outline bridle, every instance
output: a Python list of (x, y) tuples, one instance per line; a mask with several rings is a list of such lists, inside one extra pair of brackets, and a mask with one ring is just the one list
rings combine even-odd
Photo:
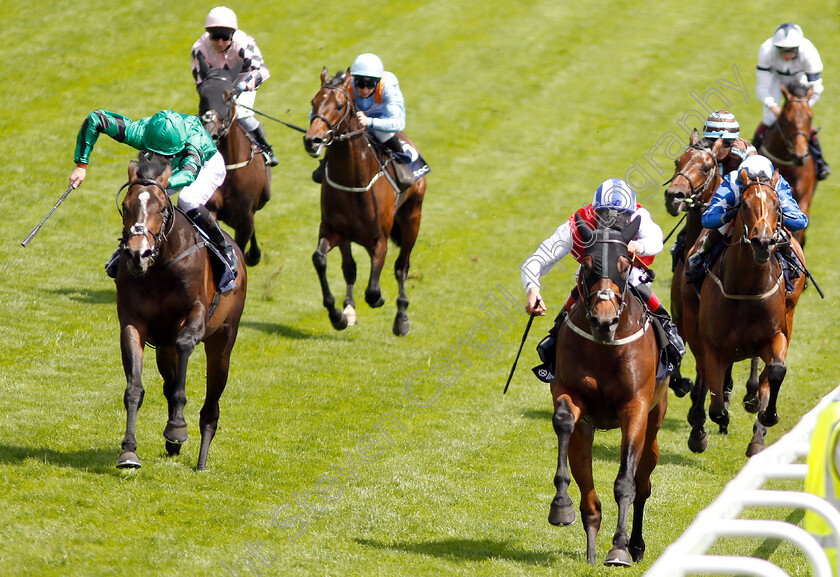
[[(219, 116), (221, 120), (220, 127), (216, 137), (220, 139), (227, 136), (233, 123), (234, 109), (235, 104), (229, 101), (225, 116), (221, 116), (218, 111), (211, 107), (198, 117), (204, 126), (215, 121), (215, 117)], [(226, 78), (217, 76), (208, 78), (202, 85), (214, 82), (222, 82), (228, 84), (232, 90), (233, 84)]]
[[(611, 278), (609, 279), (617, 284), (624, 284), (620, 287), (621, 293), (617, 292), (611, 288), (594, 290), (590, 289), (587, 279), (585, 274), (579, 274), (577, 279), (579, 292), (582, 296), (587, 319), (591, 318), (592, 314), (592, 310), (591, 301), (593, 297), (597, 297), (598, 301), (610, 301), (615, 308), (616, 316), (620, 317), (626, 306), (626, 296), (629, 285), (629, 280), (621, 279), (621, 283), (615, 281), (619, 280)], [(626, 243), (617, 239), (597, 239), (592, 242), (592, 246), (602, 244), (602, 263), (607, 255), (609, 244), (619, 244), (627, 247)], [(618, 306), (612, 298), (617, 296), (618, 302)]]
[(696, 206), (702, 211), (706, 208), (708, 203), (702, 202), (703, 195), (708, 192), (710, 186), (718, 170), (718, 162), (710, 150), (699, 146), (689, 146), (683, 153), (687, 152), (692, 149), (699, 150), (709, 155), (712, 159), (712, 168), (703, 184), (696, 188), (690, 177), (682, 171), (677, 171), (670, 180), (666, 181), (663, 185), (671, 184), (679, 175), (686, 179), (689, 185), (691, 193), (690, 197), (683, 201), (688, 207), (692, 208)]
[(142, 222), (136, 222), (124, 231), (120, 243), (120, 248), (125, 250), (130, 239), (135, 236), (143, 236), (147, 238), (152, 246), (150, 260), (150, 266), (154, 263), (160, 252), (160, 247), (171, 232), (174, 225), (174, 207), (164, 187), (156, 181), (151, 179), (141, 178), (124, 184), (118, 191), (116, 196), (117, 210), (122, 218), (123, 214), (119, 198), (123, 190), (137, 185), (144, 186), (154, 186), (160, 189), (166, 201), (163, 211), (163, 222), (160, 230), (157, 234), (152, 231)]
[[(810, 135), (804, 131), (798, 130), (788, 133), (783, 129), (782, 124), (787, 122), (784, 118), (784, 108), (777, 118), (774, 127), (778, 131), (783, 144), (789, 156), (794, 158), (795, 154), (792, 143), (794, 137), (800, 135), (804, 136), (806, 140), (810, 138)], [(769, 153), (763, 143), (761, 147), (761, 152), (776, 164), (789, 165), (793, 164), (793, 160), (788, 160), (780, 159)], [(795, 103), (808, 102), (808, 98), (804, 97), (793, 97), (786, 100), (785, 109), (789, 103)], [(810, 150), (801, 159), (807, 158), (810, 154)]]
[[(342, 141), (347, 140), (357, 135), (366, 133), (366, 129), (362, 128), (354, 131), (350, 131), (350, 121), (351, 109), (354, 108), (352, 99), (349, 93), (340, 86), (334, 86), (327, 84), (322, 84), (321, 89), (331, 90), (339, 92), (345, 97), (346, 101), (343, 114), (339, 121), (334, 125), (324, 116), (320, 114), (312, 114), (310, 120), (310, 126), (315, 119), (320, 119), (326, 124), (328, 129), (322, 138), (324, 146), (328, 147), (335, 141)], [(341, 128), (343, 124), (347, 126), (342, 130)]]
[[(745, 210), (746, 205), (743, 201), (744, 193), (751, 188), (756, 186), (760, 187), (763, 186), (768, 188), (775, 194), (778, 200), (778, 194), (775, 188), (768, 182), (757, 181), (749, 181), (741, 194), (738, 207), (739, 213)], [(781, 242), (784, 238), (783, 228), (784, 218), (780, 200), (779, 200), (776, 207), (777, 221), (774, 231), (773, 237), (777, 243)], [(739, 244), (751, 244), (749, 237), (749, 231), (742, 215), (741, 222), (743, 229), (741, 236), (735, 241), (731, 243), (732, 245)], [(767, 220), (767, 212), (765, 209), (765, 202), (763, 198), (761, 199), (762, 207), (761, 213), (755, 224), (759, 223)]]

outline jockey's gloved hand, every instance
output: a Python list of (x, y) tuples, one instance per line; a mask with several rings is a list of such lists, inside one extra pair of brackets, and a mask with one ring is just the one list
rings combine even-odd
[(240, 83), (234, 88), (233, 97), (235, 98), (239, 96), (244, 90), (245, 92), (245, 85), (244, 83)]
[(727, 223), (733, 220), (737, 214), (739, 210), (739, 207), (734, 207), (726, 212), (724, 216), (723, 223)]

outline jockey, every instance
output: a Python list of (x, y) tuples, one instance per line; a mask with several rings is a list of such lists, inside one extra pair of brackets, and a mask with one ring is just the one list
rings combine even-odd
[[(405, 129), (406, 117), (404, 100), (397, 77), (393, 73), (386, 71), (379, 57), (371, 53), (364, 53), (356, 57), (350, 69), (353, 81), (351, 85), (352, 95), (356, 109), (356, 115), (361, 125), (365, 128), (381, 143), (396, 154), (406, 152), (396, 133)], [(319, 184), (323, 181), (326, 158), (323, 158), (319, 166), (313, 173), (312, 179)], [(413, 176), (409, 174), (400, 179), (400, 170), (411, 173), (404, 164), (396, 161), (395, 165), (399, 181), (413, 182)]]
[[(639, 218), (641, 222), (636, 236), (628, 244), (628, 252), (639, 259), (646, 266), (650, 266), (655, 255), (663, 249), (663, 235), (659, 226), (654, 223), (649, 212), (636, 202), (635, 193), (624, 180), (613, 178), (603, 182), (595, 192), (592, 203), (580, 209), (566, 221), (527, 258), (521, 267), (521, 278), (527, 294), (526, 313), (544, 317), (547, 309), (539, 291), (540, 280), (558, 262), (571, 252), (578, 263), (583, 256), (583, 243), (576, 229), (575, 215), (580, 215), (583, 220), (593, 226), (608, 223), (612, 228), (623, 229), (631, 219)], [(654, 318), (659, 321), (669, 340), (669, 357), (676, 365), (685, 353), (685, 347), (667, 311), (650, 288), (650, 278), (643, 269), (633, 266), (628, 279), (630, 285), (641, 298)], [(555, 344), (554, 337), (579, 296), (575, 286), (557, 317), (547, 345), (541, 344), (541, 357), (549, 368), (548, 372), (553, 374)]]
[[(772, 37), (763, 42), (759, 49), (756, 73), (756, 95), (764, 107), (762, 121), (757, 128), (752, 143), (759, 150), (767, 132), (775, 123), (781, 111), (780, 104), (782, 100), (781, 84), (788, 86), (799, 84), (814, 88), (809, 102), (810, 106), (814, 106), (824, 89), (821, 75), (823, 70), (823, 66), (819, 52), (809, 40), (805, 38), (800, 27), (791, 23), (786, 23), (779, 26)], [(831, 171), (823, 157), (817, 133), (812, 131), (810, 138), (810, 151), (814, 158), (818, 180), (826, 179)]]
[[(705, 276), (705, 271), (712, 263), (705, 260), (714, 260), (719, 253), (712, 250), (724, 236), (731, 220), (735, 218), (742, 193), (745, 185), (740, 178), (741, 171), (745, 170), (748, 178), (753, 180), (768, 181), (774, 176), (775, 168), (769, 159), (759, 154), (747, 158), (737, 169), (726, 176), (715, 193), (708, 207), (701, 217), (703, 227), (711, 229), (700, 247), (688, 259), (686, 273), (692, 283), (700, 283)], [(783, 216), (784, 227), (790, 231), (797, 231), (805, 228), (808, 224), (808, 218), (801, 210), (792, 196), (790, 185), (780, 174), (776, 189)]]
[[(226, 259), (235, 276), (237, 269), (237, 258), (233, 248), (227, 241), (212, 215), (204, 205), (223, 183), (226, 173), (224, 159), (197, 117), (166, 110), (161, 111), (152, 116), (135, 121), (119, 114), (103, 110), (95, 110), (84, 121), (78, 134), (74, 158), (76, 165), (69, 178), (69, 184), (76, 189), (86, 180), (86, 169), (95, 144), (101, 133), (141, 151), (160, 155), (168, 159), (173, 171), (168, 181), (169, 193), (179, 192), (178, 206), (189, 218), (205, 232), (212, 243)], [(119, 247), (105, 267), (109, 277), (115, 278), (122, 247)]]
[(241, 67), (241, 72), (235, 80), (234, 98), (237, 104), (241, 104), (236, 113), (238, 122), (257, 144), (265, 155), (269, 166), (275, 166), (279, 163), (268, 142), (264, 131), (253, 110), (257, 90), (269, 77), (269, 72), (265, 65), (260, 51), (254, 39), (238, 28), (238, 22), (235, 13), (227, 7), (221, 6), (212, 9), (206, 17), (205, 32), (194, 44), (191, 52), (192, 72), (197, 88), (205, 79), (206, 71), (214, 69), (236, 69)]
[(717, 158), (720, 174), (724, 176), (739, 166), (747, 156), (756, 154), (756, 150), (751, 143), (740, 137), (740, 127), (735, 115), (723, 110), (719, 110), (709, 115), (704, 126), (702, 145), (707, 148), (712, 148), (718, 138), (722, 138), (722, 146), (718, 153)]

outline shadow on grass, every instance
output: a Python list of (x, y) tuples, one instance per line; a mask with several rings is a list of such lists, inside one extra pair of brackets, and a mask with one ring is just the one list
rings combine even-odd
[(288, 338), (297, 340), (314, 339), (336, 339), (336, 334), (320, 332), (316, 334), (305, 332), (290, 326), (277, 323), (253, 321), (244, 320), (240, 323), (240, 327), (244, 327), (268, 334), (277, 335)]
[(554, 552), (531, 551), (514, 548), (505, 541), (496, 541), (488, 539), (447, 539), (439, 541), (411, 542), (402, 542), (388, 543), (371, 539), (353, 539), (359, 544), (380, 549), (386, 549), (400, 551), (446, 559), (468, 561), (484, 561), (495, 558), (502, 559), (537, 566), (550, 566), (562, 558), (573, 561), (581, 561), (579, 552), (564, 551)]
[(116, 292), (115, 288), (105, 289), (92, 290), (88, 289), (53, 289), (46, 291), (51, 294), (66, 297), (77, 302), (88, 304), (116, 304)]
[(43, 447), (28, 447), (0, 444), (0, 464), (21, 464), (29, 459), (52, 466), (67, 467), (100, 473), (105, 472), (109, 473), (116, 472), (115, 462), (119, 452), (117, 447), (101, 448), (92, 448), (79, 451), (62, 452)]

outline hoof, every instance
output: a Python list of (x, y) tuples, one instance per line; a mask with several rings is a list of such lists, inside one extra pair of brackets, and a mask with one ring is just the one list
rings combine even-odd
[(549, 524), (556, 526), (567, 526), (572, 524), (575, 520), (575, 513), (572, 505), (556, 505), (552, 502), (548, 518)]
[(344, 313), (333, 308), (333, 312), (330, 313), (330, 321), (334, 329), (339, 330), (344, 330), (348, 325), (348, 320)]
[(695, 453), (702, 453), (708, 448), (708, 437), (704, 430), (701, 429), (697, 434), (695, 431), (691, 431), (688, 441), (688, 445), (690, 450)]
[(764, 450), (765, 446), (763, 444), (755, 442), (751, 442), (748, 446), (746, 453), (746, 455), (748, 458), (753, 456)]
[(355, 310), (352, 305), (347, 305), (344, 310), (343, 313), (346, 318), (347, 322), (347, 326), (355, 326), (357, 319)]
[(384, 305), (385, 301), (384, 297), (380, 292), (374, 293), (370, 293), (366, 292), (365, 299), (368, 305), (372, 308), (378, 308)]
[(402, 314), (398, 313), (396, 317), (392, 328), (393, 332), (396, 336), (406, 336), (410, 331), (410, 324), (406, 315), (403, 312)]
[(643, 542), (641, 546), (635, 546), (631, 543), (628, 547), (628, 550), (631, 556), (634, 563), (638, 563), (643, 561), (645, 550), (645, 546)]
[(632, 560), (627, 550), (623, 549), (613, 548), (608, 554), (604, 562), (604, 565), (630, 567), (632, 564)]
[(174, 426), (168, 423), (164, 430), (163, 435), (165, 439), (168, 443), (179, 444), (183, 444), (188, 440), (187, 427), (186, 425), (180, 426)]
[(136, 469), (141, 467), (141, 463), (138, 457), (135, 452), (129, 451), (125, 451), (118, 458), (116, 463), (116, 467), (120, 469), (124, 469), (129, 468)]
[(778, 414), (774, 412), (772, 415), (768, 415), (765, 411), (761, 411), (758, 416), (758, 421), (766, 427), (771, 427), (777, 424), (781, 420)]
[(181, 448), (182, 444), (178, 443), (173, 443), (166, 440), (165, 446), (167, 453), (171, 456), (179, 455)]
[(246, 265), (252, 267), (257, 265), (261, 260), (261, 250), (251, 250), (244, 255), (244, 258)]
[(749, 413), (754, 414), (758, 412), (759, 408), (759, 401), (758, 394), (753, 394), (747, 393), (743, 400), (743, 405), (745, 410)]
[(691, 380), (687, 378), (681, 378), (680, 380), (671, 382), (670, 386), (674, 393), (678, 398), (682, 398), (689, 393), (693, 384)]

